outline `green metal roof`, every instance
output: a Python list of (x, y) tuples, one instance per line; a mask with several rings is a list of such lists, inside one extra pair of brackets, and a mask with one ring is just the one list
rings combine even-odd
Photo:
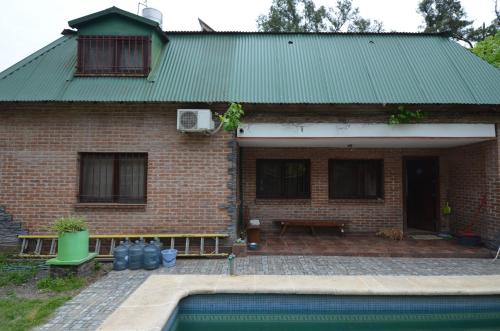
[(0, 101), (91, 101), (114, 102), (227, 102), (266, 103), (373, 104), (500, 104), (500, 71), (474, 55), (466, 49), (442, 35), (414, 34), (336, 34), (250, 33), (230, 32), (226, 33), (168, 32), (170, 42), (166, 43), (158, 61), (148, 78), (116, 77), (74, 77), (77, 46), (75, 35), (66, 35), (0, 74)]

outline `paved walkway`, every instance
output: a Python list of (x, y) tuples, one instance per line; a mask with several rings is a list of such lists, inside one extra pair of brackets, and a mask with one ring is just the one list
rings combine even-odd
[[(433, 240), (415, 240), (410, 235), (399, 241), (382, 238), (373, 235), (357, 234), (347, 234), (341, 237), (330, 234), (319, 234), (315, 236), (309, 234), (306, 229), (298, 228), (302, 232), (296, 233), (291, 232), (281, 236), (271, 235), (266, 233), (262, 234), (261, 247), (256, 251), (248, 251), (252, 255), (313, 255), (343, 256), (384, 257), (407, 257), (430, 258), (487, 258), (491, 256), (491, 252), (487, 248), (480, 246), (467, 246), (459, 245), (456, 240), (437, 239)], [(438, 238), (436, 235), (428, 235), (426, 236)]]
[[(236, 259), (236, 272), (241, 275), (395, 275), (431, 276), (444, 275), (500, 275), (500, 260), (492, 264), (491, 259), (435, 259), (393, 258), (299, 256), (251, 256)], [(184, 259), (177, 261), (177, 266), (170, 269), (163, 268), (149, 272), (145, 270), (112, 272), (90, 286), (58, 310), (52, 319), (38, 330), (44, 331), (65, 330), (94, 330), (141, 284), (152, 274), (227, 274), (228, 267), (225, 259), (216, 260), (198, 259)]]

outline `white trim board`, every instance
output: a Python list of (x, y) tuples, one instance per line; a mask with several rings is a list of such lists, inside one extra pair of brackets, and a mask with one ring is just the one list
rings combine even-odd
[(495, 124), (462, 124), (450, 123), (412, 124), (394, 125), (375, 123), (270, 123), (244, 123), (237, 129), (237, 136), (239, 144), (244, 147), (310, 147), (359, 148), (442, 148), (453, 147), (475, 143), (496, 138)]

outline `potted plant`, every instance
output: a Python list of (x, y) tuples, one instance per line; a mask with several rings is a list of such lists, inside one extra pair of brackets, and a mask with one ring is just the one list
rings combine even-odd
[(58, 245), (57, 260), (60, 262), (75, 262), (85, 260), (89, 254), (89, 234), (87, 226), (83, 218), (75, 216), (71, 216), (67, 217), (63, 217), (58, 219), (52, 224), (51, 229), (58, 233)]
[(247, 248), (245, 240), (241, 239), (243, 238), (238, 238), (233, 244), (232, 248), (232, 252), (235, 256), (240, 257), (246, 257), (247, 255)]
[(482, 210), (486, 207), (487, 201), (486, 195), (482, 195), (480, 199), (478, 207), (475, 213), (466, 226), (461, 230), (457, 231), (458, 243), (465, 246), (477, 246), (481, 244), (481, 238), (480, 234), (477, 230), (479, 227), (479, 221)]

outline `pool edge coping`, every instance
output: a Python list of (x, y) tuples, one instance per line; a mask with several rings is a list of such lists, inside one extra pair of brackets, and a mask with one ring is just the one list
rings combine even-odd
[(265, 275), (244, 275), (238, 276), (216, 275), (162, 275), (156, 274), (149, 277), (101, 324), (97, 330), (104, 331), (116, 330), (157, 331), (162, 330), (181, 299), (191, 295), (202, 294), (228, 293), (243, 294), (263, 293), (274, 294), (311, 294), (334, 295), (491, 295), (500, 294), (500, 275), (459, 276), (327, 276)]

